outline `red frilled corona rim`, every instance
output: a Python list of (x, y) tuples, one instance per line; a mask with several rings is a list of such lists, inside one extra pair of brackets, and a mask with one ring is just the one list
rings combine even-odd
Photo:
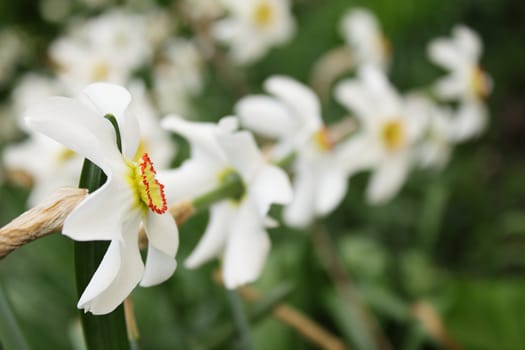
[(150, 209), (154, 212), (158, 214), (164, 214), (167, 210), (167, 203), (164, 191), (164, 185), (159, 182), (155, 177), (156, 171), (152, 162), (147, 153), (144, 153), (140, 160), (140, 168), (141, 180), (143, 187), (144, 193), (147, 198), (147, 204)]

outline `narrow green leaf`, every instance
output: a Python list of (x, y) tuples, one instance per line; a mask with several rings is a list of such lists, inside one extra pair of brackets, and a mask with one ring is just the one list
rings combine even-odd
[(7, 350), (26, 350), (30, 348), (27, 343), (12, 311), (8, 300), (2, 285), (0, 283), (0, 348)]
[[(109, 314), (96, 316), (89, 313), (81, 313), (82, 323), (88, 350), (127, 350), (130, 348), (127, 335), (123, 306), (121, 304), (116, 310)], [(75, 257), (77, 293), (80, 296), (88, 284), (99, 265), (106, 251), (109, 244), (108, 242), (92, 241), (94, 242), (75, 242)], [(106, 177), (100, 168), (96, 167), (93, 163), (86, 159), (83, 166), (79, 184), (79, 187), (86, 188), (91, 192), (97, 189), (105, 183)]]

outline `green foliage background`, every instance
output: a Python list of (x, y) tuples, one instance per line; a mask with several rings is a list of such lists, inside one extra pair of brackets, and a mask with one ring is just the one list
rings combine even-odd
[[(479, 139), (457, 147), (450, 163), (442, 172), (415, 172), (401, 194), (386, 206), (372, 207), (365, 203), (363, 193), (368, 176), (363, 174), (351, 179), (350, 190), (343, 204), (324, 222), (337, 243), (338, 250), (361, 293), (396, 349), (436, 349), (440, 348), (409, 315), (409, 304), (423, 300), (433, 302), (452, 335), (466, 349), (484, 349), (517, 350), (525, 348), (525, 59), (523, 2), (519, 0), (429, 0), (425, 1), (407, 0), (331, 1), (303, 0), (294, 2), (293, 10), (298, 22), (298, 32), (290, 44), (274, 50), (260, 62), (239, 72), (252, 92), (260, 91), (261, 82), (271, 74), (286, 74), (308, 83), (313, 63), (327, 50), (342, 44), (337, 25), (344, 11), (352, 6), (367, 6), (376, 13), (392, 43), (394, 56), (391, 79), (402, 90), (427, 84), (443, 73), (429, 63), (425, 53), (426, 44), (434, 37), (448, 35), (455, 24), (464, 22), (480, 33), (485, 45), (482, 64), (496, 82), (489, 100), (491, 119), (487, 132)], [(70, 349), (79, 332), (74, 281), (72, 242), (66, 237), (53, 235), (18, 250), (0, 262), (0, 280), (31, 349)], [(159, 287), (135, 290), (133, 294), (141, 337), (141, 349), (183, 349), (232, 348), (236, 345), (235, 337), (216, 344), (233, 323), (224, 290), (210, 278), (217, 264), (212, 263), (196, 271), (187, 271), (181, 263), (173, 278)], [(331, 281), (321, 266), (310, 236), (302, 232), (279, 228), (271, 231), (273, 249), (257, 288), (267, 294), (285, 282), (295, 286), (286, 301), (317, 320), (357, 349), (368, 347), (353, 330), (359, 329), (351, 310), (340, 308)], [(28, 48), (32, 54), (19, 64), (18, 73), (42, 68), (46, 44), (59, 32), (59, 27), (42, 22), (32, 0), (0, 1), (0, 27), (17, 26), (28, 33)], [(206, 90), (196, 102), (195, 118), (215, 120), (231, 112), (238, 95), (223, 83), (213, 67), (208, 67)], [(253, 333), (257, 349), (308, 349), (313, 347), (292, 330), (268, 316), (253, 324)], [(6, 183), (0, 189), (0, 224), (4, 224), (23, 211), (27, 191)], [(195, 245), (206, 224), (207, 214), (199, 214), (183, 226), (178, 261), (182, 261)], [(343, 115), (343, 109), (329, 100), (323, 107), (324, 117), (333, 122)], [(0, 100), (5, 99), (17, 76), (0, 90)]]

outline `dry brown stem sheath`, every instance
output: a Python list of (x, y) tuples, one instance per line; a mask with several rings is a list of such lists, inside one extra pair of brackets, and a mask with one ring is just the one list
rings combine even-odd
[(39, 205), (27, 211), (13, 220), (8, 224), (0, 229), (0, 258), (4, 257), (20, 246), (55, 232), (61, 231), (63, 223), (66, 217), (87, 194), (87, 189), (69, 188), (61, 188)]

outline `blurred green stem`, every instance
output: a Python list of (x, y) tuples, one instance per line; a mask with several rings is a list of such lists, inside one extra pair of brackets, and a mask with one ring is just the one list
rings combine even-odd
[(28, 350), (29, 347), (19, 327), (8, 300), (2, 285), (0, 283), (0, 348), (7, 350)]
[(240, 348), (246, 350), (254, 349), (253, 343), (251, 338), (250, 329), (250, 325), (243, 307), (243, 304), (239, 296), (235, 290), (230, 290), (226, 289), (227, 296), (228, 300), (233, 316), (237, 333), (239, 337), (241, 345)]
[(333, 241), (329, 233), (321, 222), (317, 222), (313, 230), (313, 243), (322, 265), (334, 284), (336, 292), (343, 304), (342, 306), (348, 308), (360, 321), (360, 325), (364, 326), (366, 335), (360, 332), (357, 335), (364, 348), (388, 350), (393, 349), (392, 346), (375, 319), (363, 303), (358, 292), (355, 288), (352, 280), (346, 270)]

